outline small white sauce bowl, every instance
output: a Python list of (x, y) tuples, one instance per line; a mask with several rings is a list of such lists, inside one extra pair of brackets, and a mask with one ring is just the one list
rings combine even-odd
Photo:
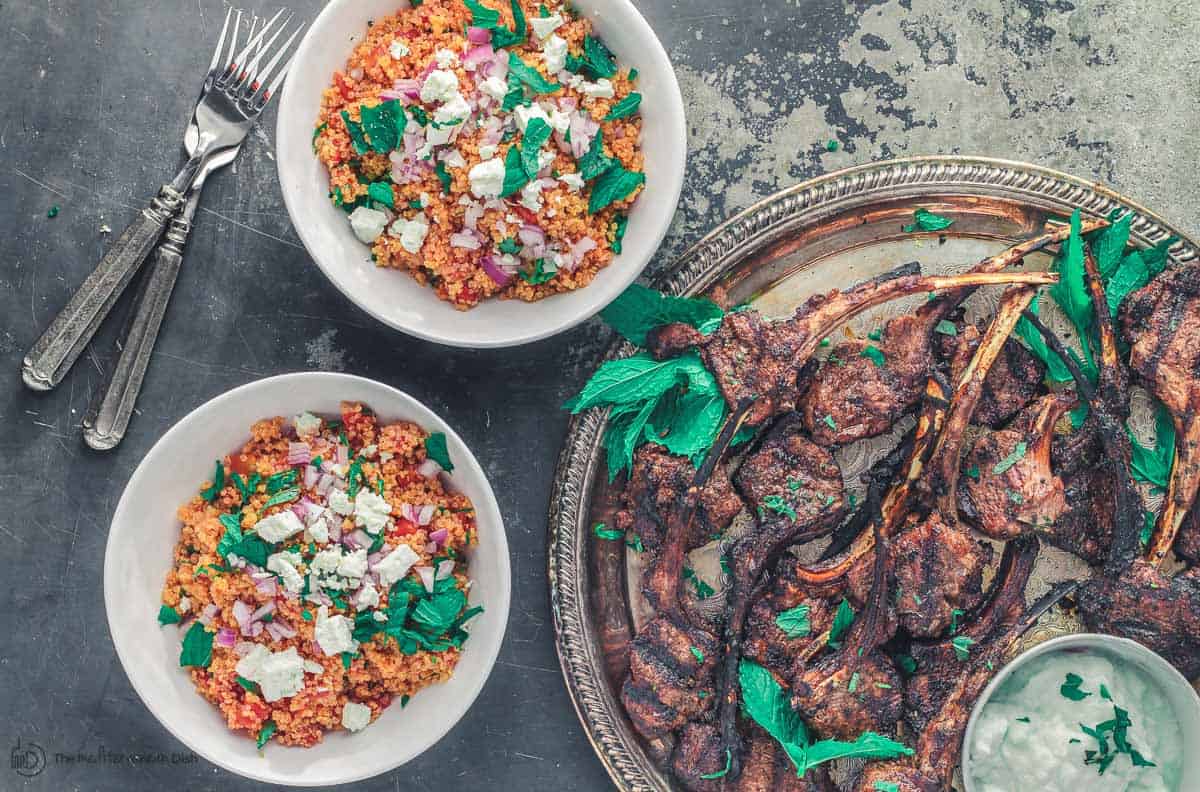
[(587, 287), (534, 302), (490, 299), (467, 312), (457, 310), (402, 270), (378, 268), (370, 258), (370, 249), (357, 240), (343, 211), (331, 205), (327, 172), (312, 150), (312, 138), (324, 91), (366, 34), (369, 20), (380, 19), (406, 7), (406, 0), (332, 0), (314, 21), (300, 45), (280, 99), (276, 133), (277, 162), (283, 197), (296, 231), (315, 262), (338, 289), (360, 308), (389, 326), (422, 339), (458, 347), (491, 348), (514, 346), (546, 338), (583, 322), (605, 307), (635, 281), (655, 254), (670, 225), (678, 203), (684, 177), (687, 143), (683, 100), (671, 63), (655, 33), (630, 0), (573, 0), (572, 9), (593, 22), (594, 28), (613, 52), (620, 68), (638, 68), (637, 90), (644, 96), (640, 107), (646, 186), (631, 209), (622, 251)]
[(962, 746), (962, 772), (966, 792), (979, 792), (973, 780), (970, 746), (974, 743), (974, 732), (983, 710), (993, 695), (1014, 672), (1035, 659), (1052, 652), (1088, 652), (1101, 653), (1137, 666), (1160, 689), (1167, 700), (1180, 727), (1182, 743), (1185, 747), (1181, 791), (1200, 789), (1200, 753), (1186, 748), (1200, 746), (1200, 697), (1182, 674), (1158, 654), (1138, 643), (1129, 639), (1101, 634), (1081, 633), (1064, 636), (1047, 641), (1024, 652), (999, 671), (986, 687), (977, 701), (969, 719)]
[[(465, 715), (489, 676), (498, 655), (508, 618), (511, 580), (506, 538), (499, 508), (482, 468), (458, 435), (446, 423), (417, 400), (384, 384), (341, 373), (306, 372), (272, 377), (244, 385), (206, 402), (177, 423), (155, 444), (134, 472), (116, 508), (107, 542), (104, 563), (104, 597), (109, 627), (118, 657), (137, 694), (167, 730), (196, 753), (228, 771), (266, 783), (300, 786), (322, 786), (358, 781), (394, 769), (429, 749)], [(476, 507), (479, 545), (468, 557), (472, 584), (468, 602), (486, 609), (468, 625), (470, 634), (452, 678), (419, 691), (403, 710), (398, 699), (360, 733), (328, 732), (322, 742), (310, 748), (285, 747), (270, 741), (260, 753), (252, 739), (230, 730), (220, 712), (194, 689), (187, 671), (178, 665), (182, 634), (174, 625), (159, 628), (156, 618), (162, 589), (181, 530), (176, 513), (212, 475), (213, 461), (237, 450), (248, 440), (251, 422), (274, 416), (291, 417), (305, 410), (335, 416), (343, 399), (368, 404), (384, 422), (411, 420), (430, 432), (444, 432), (455, 469), (448, 480), (452, 488), (468, 496)]]

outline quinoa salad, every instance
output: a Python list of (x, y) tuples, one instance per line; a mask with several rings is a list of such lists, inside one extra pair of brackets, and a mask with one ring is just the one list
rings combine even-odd
[(591, 23), (556, 2), (539, 3), (528, 0), (413, 0), (412, 7), (375, 21), (324, 95), (313, 148), (329, 173), (331, 202), (345, 210), (354, 233), (371, 251), (377, 266), (407, 270), (418, 282), (432, 286), (440, 298), (465, 311), (492, 296), (530, 301), (586, 286), (620, 251), (630, 208), (645, 184), (636, 70), (619, 68), (612, 53), (592, 31)]
[(337, 419), (303, 413), (288, 421), (278, 417), (254, 423), (244, 449), (216, 463), (213, 480), (177, 512), (183, 528), (164, 587), (158, 621), (181, 632), (180, 666), (186, 669), (199, 693), (219, 708), (229, 727), (264, 745), (270, 739), (289, 746), (313, 746), (330, 730), (360, 731), (398, 698), (402, 707), (422, 688), (451, 677), (467, 635), (465, 624), (484, 609), (467, 605), (469, 582), (465, 551), (477, 543), (474, 508), (466, 496), (446, 490), (442, 479), (453, 470), (443, 433), (430, 434), (410, 421), (381, 425), (367, 407), (345, 402)]

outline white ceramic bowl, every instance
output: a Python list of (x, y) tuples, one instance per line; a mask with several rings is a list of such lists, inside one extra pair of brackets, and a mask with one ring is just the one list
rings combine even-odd
[(638, 68), (647, 184), (630, 213), (622, 253), (585, 288), (532, 303), (491, 299), (465, 313), (457, 310), (402, 271), (376, 268), (368, 248), (355, 238), (344, 213), (330, 204), (327, 173), (312, 151), (312, 135), (324, 90), (366, 32), (368, 21), (390, 15), (405, 5), (406, 0), (332, 0), (314, 21), (299, 48), (280, 100), (277, 130), (277, 161), (283, 196), (293, 224), (312, 258), (338, 289), (362, 309), (395, 329), (428, 340), (460, 347), (491, 348), (517, 345), (548, 337), (584, 321), (606, 306), (637, 278), (657, 250), (672, 220), (679, 198), (685, 169), (686, 134), (682, 96), (666, 53), (650, 27), (630, 0), (575, 0), (573, 8), (593, 21), (597, 32), (616, 55), (620, 66)]
[[(365, 779), (404, 764), (436, 743), (467, 711), (482, 688), (498, 655), (508, 616), (511, 580), (506, 538), (498, 505), (481, 467), (459, 437), (441, 419), (415, 399), (389, 386), (351, 375), (312, 372), (283, 375), (247, 384), (206, 402), (171, 428), (154, 446), (134, 472), (117, 507), (107, 542), (104, 566), (105, 607), (116, 652), (136, 692), (165, 727), (192, 750), (229, 771), (264, 782), (302, 786), (329, 785)], [(304, 410), (337, 415), (342, 400), (360, 401), (372, 407), (383, 421), (412, 420), (429, 431), (444, 431), (455, 469), (449, 481), (471, 499), (477, 509), (479, 544), (469, 558), (472, 587), (469, 601), (486, 609), (472, 621), (460, 661), (451, 679), (420, 691), (403, 710), (396, 702), (362, 732), (331, 732), (314, 748), (291, 748), (269, 743), (261, 754), (253, 741), (228, 729), (220, 712), (197, 693), (178, 661), (182, 634), (173, 626), (159, 628), (156, 619), (160, 594), (180, 532), (176, 511), (212, 473), (213, 460), (237, 450), (248, 438), (249, 423), (264, 417), (294, 415)]]
[[(968, 722), (962, 746), (962, 768), (966, 792), (977, 792), (978, 788), (972, 780), (970, 747), (973, 743), (975, 729), (983, 709), (994, 694), (1015, 671), (1036, 658), (1051, 652), (1096, 652), (1137, 666), (1158, 686), (1169, 703), (1181, 728), (1182, 743), (1185, 747), (1200, 745), (1200, 698), (1189, 682), (1169, 663), (1155, 652), (1132, 640), (1104, 634), (1083, 633), (1064, 636), (1044, 642), (1021, 654), (997, 673), (978, 698)], [(1200, 754), (1185, 749), (1181, 790), (1195, 790), (1200, 779)]]

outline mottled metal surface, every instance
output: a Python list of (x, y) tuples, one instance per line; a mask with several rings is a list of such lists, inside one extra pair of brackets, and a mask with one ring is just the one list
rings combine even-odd
[[(0, 284), (0, 415), (6, 423), (0, 479), (0, 688), (5, 716), (0, 748), (35, 742), (49, 752), (125, 753), (125, 762), (53, 764), (29, 781), (0, 766), (0, 790), (248, 790), (255, 787), (205, 764), (131, 766), (127, 755), (183, 751), (136, 698), (115, 659), (100, 600), (101, 556), (112, 509), (135, 464), (161, 433), (198, 403), (253, 378), (298, 369), (349, 370), (403, 388), (448, 418), (486, 466), (507, 520), (514, 572), (514, 602), (500, 663), (469, 717), (424, 757), (359, 789), (529, 788), (588, 791), (612, 786), (572, 711), (555, 658), (546, 585), (546, 503), (568, 419), (556, 407), (582, 384), (609, 338), (597, 322), (527, 348), (483, 354), (443, 349), (387, 331), (359, 313), (327, 283), (300, 248), (277, 191), (269, 118), (236, 165), (212, 178), (129, 435), (113, 455), (91, 454), (78, 439), (89, 397), (115, 359), (111, 345), (124, 305), (57, 391), (37, 396), (19, 384), (19, 359), (114, 239), (104, 228), (120, 232), (178, 164), (176, 147), (225, 9), (218, 0), (41, 0), (3, 3), (0, 24)], [(980, 0), (976, 2), (795, 0), (753, 4), (730, 0), (639, 0), (639, 6), (674, 58), (689, 113), (689, 169), (679, 213), (653, 273), (725, 218), (776, 190), (829, 170), (882, 157), (958, 151), (1030, 160), (1106, 181), (1162, 212), (1187, 233), (1200, 231), (1193, 164), (1199, 159), (1200, 84), (1194, 80), (1200, 11), (1184, 0), (1129, 0), (1089, 4), (1050, 0)], [(288, 5), (312, 16), (320, 0), (297, 0)], [(274, 11), (277, 4), (256, 0), (249, 7)]]
[[(1183, 232), (1105, 186), (1035, 166), (959, 157), (926, 157), (876, 163), (816, 178), (761, 201), (713, 231), (681, 257), (676, 267), (655, 282), (667, 293), (693, 295), (720, 285), (733, 303), (749, 302), (769, 316), (788, 316), (811, 296), (878, 276), (904, 262), (918, 261), (926, 275), (961, 272), (980, 260), (1041, 232), (1050, 221), (1060, 221), (1077, 208), (1094, 217), (1106, 217), (1115, 209), (1132, 212), (1131, 242), (1145, 247)], [(665, 791), (674, 787), (655, 759), (663, 749), (640, 740), (620, 705), (620, 687), (628, 670), (630, 638), (647, 620), (647, 606), (639, 592), (640, 557), (622, 543), (600, 540), (589, 527), (599, 521), (611, 523), (624, 479), (609, 483), (601, 443), (606, 420), (599, 410), (573, 420), (559, 463), (551, 509), (551, 594), (560, 659), (576, 708), (599, 755), (620, 789)], [(862, 493), (860, 478), (900, 439), (893, 433), (853, 443), (837, 452), (847, 489)], [(1026, 592), (1031, 599), (1043, 595), (1054, 583), (1086, 577), (1088, 567), (1070, 554), (1045, 546)], [(927, 297), (919, 295), (870, 309), (846, 324), (859, 339)], [(902, 228), (919, 207), (954, 220), (942, 233), (907, 233)], [(964, 304), (968, 316), (994, 313), (997, 289), (983, 290)], [(1200, 250), (1185, 237), (1169, 249), (1175, 266), (1194, 265)], [(1037, 640), (1066, 628), (1056, 613), (1030, 639)], [(720, 601), (721, 580), (708, 578), (719, 594), (698, 606), (707, 613)], [(1043, 252), (1026, 259), (1026, 267), (1045, 268), (1051, 257)], [(610, 346), (609, 357), (629, 353), (630, 343)], [(1050, 320), (1057, 311), (1048, 304), (1042, 313)]]

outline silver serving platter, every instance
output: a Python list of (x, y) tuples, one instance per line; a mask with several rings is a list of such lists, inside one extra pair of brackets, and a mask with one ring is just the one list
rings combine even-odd
[[(1157, 215), (1101, 184), (1030, 164), (982, 158), (935, 156), (881, 162), (835, 172), (794, 186), (760, 202), (716, 228), (685, 253), (653, 286), (673, 295), (700, 295), (720, 285), (734, 303), (749, 301), (767, 316), (785, 316), (811, 294), (849, 285), (914, 259), (930, 274), (959, 271), (1069, 215), (1075, 208), (1102, 218), (1118, 207), (1134, 212), (1130, 244), (1149, 246), (1171, 236), (1180, 238), (1170, 249), (1173, 265), (1196, 261), (1198, 246)], [(597, 540), (590, 529), (596, 521), (610, 521), (621, 494), (621, 479), (609, 485), (601, 442), (607, 414), (594, 409), (571, 420), (556, 471), (549, 517), (549, 578), (557, 648), (568, 690), (591, 744), (618, 788), (628, 790), (670, 790), (672, 783), (633, 730), (620, 705), (619, 691), (628, 667), (628, 643), (648, 614), (636, 588), (640, 559), (621, 542)], [(1083, 564), (1069, 554), (1043, 549), (1029, 592), (1032, 597), (1058, 579), (1079, 576)], [(888, 437), (864, 441), (837, 452), (849, 486), (892, 441)], [(901, 231), (918, 206), (955, 219), (944, 232), (913, 234)], [(1052, 611), (1026, 637), (1025, 646), (1078, 628), (1070, 617)], [(863, 335), (889, 316), (913, 308), (899, 301), (852, 321), (846, 331)], [(703, 550), (691, 554), (697, 573), (721, 585)], [(997, 294), (984, 292), (972, 300), (967, 313), (988, 312)], [(621, 341), (608, 350), (605, 360), (630, 354), (634, 347)], [(1151, 433), (1147, 410), (1133, 426), (1138, 434)], [(1051, 259), (1044, 254), (1027, 259), (1027, 267), (1044, 268)], [(717, 607), (720, 599), (697, 607)]]

